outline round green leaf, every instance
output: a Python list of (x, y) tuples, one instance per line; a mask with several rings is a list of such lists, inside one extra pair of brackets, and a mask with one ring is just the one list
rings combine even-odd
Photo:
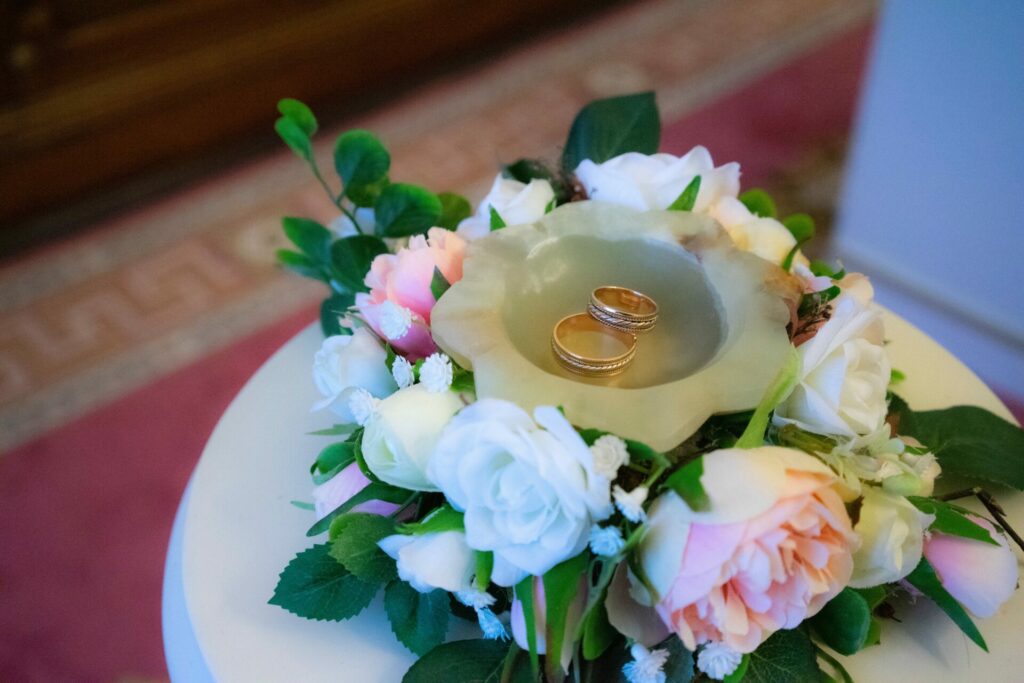
[(476, 639), (455, 641), (439, 645), (418, 660), (408, 671), (402, 679), (402, 683), (451, 683), (455, 681), (462, 683), (494, 683), (500, 680), (510, 645), (501, 641)]
[(810, 620), (815, 632), (822, 641), (838, 653), (849, 656), (863, 648), (866, 644), (871, 624), (871, 611), (865, 598), (855, 590), (849, 588), (845, 589), (823, 607), (821, 611)]
[(286, 235), (300, 250), (313, 259), (316, 263), (326, 265), (330, 263), (331, 257), (331, 244), (334, 238), (331, 232), (321, 224), (311, 219), (291, 217), (284, 217), (282, 221), (283, 229)]
[(438, 221), (438, 225), (449, 230), (455, 230), (460, 222), (472, 214), (472, 210), (470, 202), (464, 196), (449, 192), (445, 192), (438, 195), (442, 208), (441, 216)]
[(275, 123), (275, 130), (281, 138), (292, 150), (299, 157), (307, 161), (312, 161), (312, 151), (310, 139), (306, 132), (294, 120), (284, 117), (280, 117)]
[(357, 235), (335, 241), (331, 248), (331, 261), (334, 277), (340, 284), (354, 292), (367, 290), (364, 280), (373, 260), (377, 256), (388, 252), (386, 244), (379, 238), (367, 235)]
[(409, 184), (397, 183), (386, 186), (378, 198), (375, 208), (375, 214), (377, 229), (380, 234), (387, 237), (401, 237), (424, 233), (438, 224), (442, 211), (441, 201), (436, 195), (421, 187)]
[(563, 167), (571, 173), (585, 158), (600, 163), (626, 152), (653, 154), (657, 152), (660, 139), (660, 120), (654, 93), (646, 92), (592, 101), (581, 110), (573, 122), (563, 153)]
[(421, 593), (400, 579), (390, 581), (385, 590), (385, 609), (393, 631), (400, 642), (416, 655), (425, 655), (443, 642), (447, 631), (450, 615), (448, 593), (439, 589), (426, 593)]
[(378, 137), (369, 131), (361, 130), (352, 130), (344, 133), (337, 139), (334, 151), (334, 160), (335, 168), (343, 183), (345, 194), (355, 201), (356, 197), (366, 200), (366, 193), (379, 192), (382, 187), (381, 183), (385, 181), (390, 165), (390, 155)]
[(309, 107), (302, 102), (292, 98), (286, 98), (279, 101), (277, 106), (278, 110), (282, 116), (294, 122), (308, 137), (312, 137), (318, 129), (317, 121)]

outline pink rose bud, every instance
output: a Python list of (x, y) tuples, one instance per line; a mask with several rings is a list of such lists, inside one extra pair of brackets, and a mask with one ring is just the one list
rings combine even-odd
[(1001, 605), (1009, 599), (1016, 587), (1018, 579), (1018, 567), (1017, 560), (1002, 534), (998, 533), (989, 521), (970, 514), (970, 519), (987, 530), (999, 545), (994, 545), (961, 537), (933, 532), (924, 544), (924, 555), (934, 569), (945, 589), (968, 610), (978, 618), (987, 618), (993, 616)]
[[(571, 660), (575, 644), (572, 637), (582, 617), (586, 602), (587, 591), (585, 577), (582, 577), (579, 590), (574, 601), (570, 604), (566, 624), (566, 636), (563, 642), (561, 664), (565, 669)], [(536, 645), (538, 654), (546, 654), (546, 600), (542, 577), (533, 577), (534, 617), (536, 636)], [(513, 637), (520, 648), (529, 651), (525, 620), (522, 603), (517, 597), (511, 604), (511, 626)]]
[[(314, 506), (317, 519), (319, 520), (363, 490), (370, 482), (361, 471), (357, 463), (353, 462), (326, 482), (316, 487), (313, 492)], [(399, 507), (394, 504), (381, 501), (368, 501), (354, 507), (352, 511), (383, 515), (391, 514)]]

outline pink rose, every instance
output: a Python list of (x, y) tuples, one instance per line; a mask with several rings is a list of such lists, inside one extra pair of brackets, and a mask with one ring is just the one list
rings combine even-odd
[[(328, 481), (316, 487), (313, 492), (314, 506), (317, 520), (321, 519), (365, 488), (371, 482), (361, 471), (357, 463), (353, 462), (338, 473)], [(353, 507), (353, 511), (384, 515), (392, 514), (399, 506), (394, 504), (381, 501), (369, 501)]]
[(993, 545), (965, 538), (933, 532), (925, 541), (923, 554), (934, 569), (945, 589), (968, 610), (980, 619), (993, 616), (1001, 605), (1014, 593), (1018, 579), (1018, 567), (1016, 558), (1004, 538), (987, 520), (971, 515), (970, 519), (990, 532), (992, 537), (1000, 545)]
[(436, 300), (430, 288), (436, 266), (450, 284), (462, 278), (462, 264), (466, 247), (466, 241), (456, 234), (441, 228), (431, 228), (425, 237), (421, 235), (412, 237), (407, 247), (394, 254), (382, 254), (375, 258), (364, 282), (372, 291), (356, 295), (356, 307), (371, 328), (398, 350), (415, 358), (425, 357), (437, 350), (429, 330), (431, 312)]
[(702, 482), (711, 502), (709, 512), (693, 512), (674, 492), (660, 496), (649, 512), (650, 530), (641, 547), (641, 562), (658, 614), (691, 651), (700, 643), (718, 640), (737, 652), (749, 653), (776, 630), (793, 628), (817, 612), (848, 583), (853, 568), (852, 547), (856, 541), (844, 504), (832, 487), (837, 478), (827, 466), (801, 451), (776, 447), (722, 450), (705, 455)]

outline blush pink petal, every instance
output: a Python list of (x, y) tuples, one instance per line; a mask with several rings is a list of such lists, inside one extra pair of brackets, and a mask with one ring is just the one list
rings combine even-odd
[[(326, 482), (318, 486), (313, 493), (315, 510), (317, 519), (321, 519), (365, 488), (371, 482), (361, 471), (357, 463), (352, 463)], [(381, 501), (369, 501), (353, 507), (353, 511), (382, 515), (388, 515), (395, 511), (399, 506)]]

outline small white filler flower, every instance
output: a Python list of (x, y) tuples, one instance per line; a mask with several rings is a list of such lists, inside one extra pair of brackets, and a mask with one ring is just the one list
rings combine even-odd
[(476, 609), (486, 608), (493, 605), (496, 600), (492, 595), (485, 591), (474, 588), (465, 590), (458, 591), (455, 595), (458, 601), (464, 605)]
[(393, 362), (391, 371), (394, 379), (399, 388), (405, 388), (411, 386), (415, 381), (415, 375), (412, 366), (407, 359), (401, 356), (397, 356)]
[(618, 469), (629, 463), (630, 458), (625, 441), (618, 436), (607, 434), (597, 439), (590, 448), (594, 460), (595, 468), (598, 473), (610, 480), (615, 479)]
[(700, 650), (697, 656), (697, 668), (711, 678), (715, 680), (722, 680), (727, 676), (733, 673), (741, 663), (743, 655), (720, 642), (711, 641), (705, 644)]
[(399, 340), (407, 334), (413, 323), (413, 315), (412, 311), (387, 299), (380, 307), (380, 330), (388, 340)]
[(357, 389), (350, 397), (348, 403), (348, 407), (358, 425), (364, 426), (377, 412), (380, 401), (364, 389)]
[(430, 393), (441, 393), (446, 391), (451, 387), (453, 380), (453, 368), (451, 360), (447, 355), (440, 353), (435, 353), (426, 358), (420, 370), (420, 381)]
[(632, 490), (627, 492), (621, 486), (616, 485), (613, 490), (613, 497), (616, 505), (622, 514), (630, 521), (636, 523), (646, 519), (646, 514), (642, 506), (646, 500), (649, 492), (648, 488), (644, 486), (639, 486)]
[(629, 683), (665, 683), (666, 675), (663, 670), (670, 653), (664, 649), (649, 650), (642, 645), (638, 643), (632, 646), (630, 652), (634, 659), (623, 667), (623, 672)]
[(612, 557), (620, 553), (625, 544), (620, 530), (616, 527), (602, 527), (596, 524), (590, 529), (589, 544), (593, 552), (600, 556)]
[(494, 613), (489, 609), (485, 607), (476, 610), (479, 625), (485, 638), (489, 640), (509, 640), (509, 635), (504, 625)]

